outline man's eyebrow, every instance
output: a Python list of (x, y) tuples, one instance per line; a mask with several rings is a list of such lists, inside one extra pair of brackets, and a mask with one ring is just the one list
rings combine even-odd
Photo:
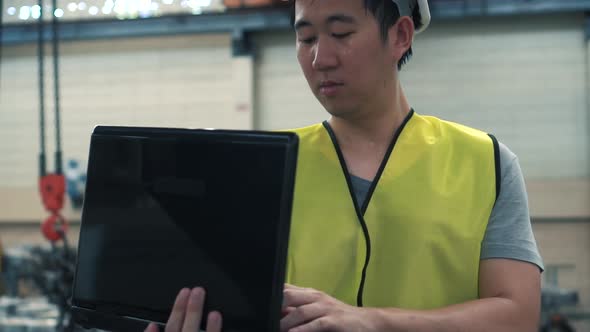
[(336, 22), (347, 23), (351, 24), (356, 23), (356, 19), (355, 21), (354, 17), (342, 14), (335, 14), (337, 15), (332, 15), (327, 18), (326, 21), (329, 24)]
[(298, 20), (294, 25), (294, 29), (297, 30), (302, 29), (300, 28), (311, 26), (311, 23), (305, 20)]
[[(356, 21), (354, 17), (342, 14), (337, 14), (329, 16), (326, 20), (326, 24), (331, 24), (337, 22), (352, 24), (356, 23)], [(307, 27), (312, 25), (309, 21), (303, 20), (298, 20), (294, 25), (295, 30), (298, 30), (304, 27)]]

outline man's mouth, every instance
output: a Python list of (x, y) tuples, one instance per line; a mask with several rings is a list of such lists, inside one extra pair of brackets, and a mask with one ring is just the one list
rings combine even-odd
[(327, 96), (334, 96), (337, 92), (340, 87), (344, 85), (343, 83), (334, 81), (326, 80), (327, 81), (322, 81), (319, 86), (319, 90), (320, 94)]

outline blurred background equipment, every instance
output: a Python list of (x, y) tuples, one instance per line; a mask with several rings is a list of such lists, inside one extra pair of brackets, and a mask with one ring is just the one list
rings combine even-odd
[(550, 320), (541, 327), (540, 332), (574, 332), (575, 330), (565, 317), (559, 314), (554, 314), (556, 315), (551, 316)]
[(575, 308), (579, 303), (579, 295), (577, 291), (561, 289), (553, 286), (546, 286), (542, 288), (541, 307), (542, 312), (541, 319), (542, 325), (540, 331), (543, 332), (571, 332), (575, 331), (569, 320), (565, 310)]
[(68, 302), (70, 298), (75, 266), (75, 251), (64, 242), (62, 246), (58, 246), (54, 243), (50, 246), (24, 246), (8, 249), (3, 258), (5, 269), (2, 274), (6, 289), (6, 296), (0, 298), (0, 332), (9, 327), (15, 328), (19, 326), (40, 326), (46, 329), (39, 331), (74, 331), (74, 327), (70, 320), (69, 307)]
[[(3, 269), (5, 269), (4, 258), (5, 255), (4, 250), (2, 245), (2, 241), (0, 239), (0, 276), (2, 276)], [(2, 296), (6, 294), (6, 288), (4, 278), (0, 277), (0, 296)]]
[(47, 302), (45, 298), (33, 297), (24, 299), (22, 298), (0, 297), (0, 331), (25, 331), (48, 332), (56, 331), (56, 324), (57, 311), (54, 305)]
[(82, 208), (84, 198), (84, 194), (86, 182), (86, 175), (80, 164), (77, 160), (73, 159), (69, 159), (64, 171), (66, 182), (66, 191), (70, 200), (73, 209), (78, 210)]
[[(61, 227), (67, 227), (65, 219), (61, 214), (64, 204), (64, 197), (66, 188), (65, 177), (63, 173), (62, 156), (60, 107), (59, 64), (59, 45), (58, 20), (56, 15), (52, 15), (52, 40), (53, 77), (54, 89), (53, 93), (54, 99), (54, 115), (56, 147), (55, 154), (55, 170), (52, 174), (47, 172), (46, 158), (45, 129), (45, 99), (44, 54), (44, 25), (42, 17), (43, 11), (43, 0), (38, 0), (39, 11), (38, 30), (39, 95), (40, 143), (39, 166), (39, 186), (42, 202), (45, 208), (51, 215), (46, 219), (42, 225), (42, 230), (47, 239), (51, 241), (56, 241), (60, 239), (61, 234), (52, 230), (57, 223), (63, 224)], [(56, 7), (57, 0), (52, 0), (53, 7)]]
[[(43, 1), (39, 0), (37, 6), (39, 11), (38, 28), (38, 61), (40, 145), (39, 162), (39, 190), (44, 208), (51, 214), (41, 225), (41, 232), (50, 243), (50, 248), (38, 246), (24, 247), (19, 250), (8, 251), (2, 258), (4, 268), (3, 279), (8, 297), (2, 298), (4, 311), (0, 321), (0, 327), (16, 329), (22, 327), (37, 331), (74, 331), (74, 326), (70, 319), (69, 308), (74, 271), (76, 252), (69, 246), (66, 234), (68, 225), (61, 213), (64, 203), (64, 197), (66, 186), (62, 163), (59, 85), (59, 40), (57, 15), (52, 15), (53, 84), (55, 137), (56, 141), (55, 160), (55, 172), (48, 174), (46, 165), (45, 120), (45, 61), (44, 22), (42, 18), (43, 10)], [(71, 182), (70, 195), (75, 201), (76, 207), (81, 205), (80, 188), (78, 184), (81, 176), (79, 170), (74, 169), (76, 164), (70, 163)], [(23, 282), (30, 285), (29, 294), (21, 292), (21, 286)], [(42, 296), (37, 299), (24, 299), (25, 295)], [(57, 8), (56, 0), (52, 0), (52, 7)]]

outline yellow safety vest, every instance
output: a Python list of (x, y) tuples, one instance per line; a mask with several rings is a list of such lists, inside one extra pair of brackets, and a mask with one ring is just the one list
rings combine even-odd
[(367, 205), (357, 208), (345, 164), (334, 135), (326, 122), (295, 130), (300, 139), (287, 268), (287, 283), (318, 289), (348, 304), (369, 307), (394, 307), (412, 309), (431, 309), (478, 298), (478, 278), (481, 244), (497, 193), (498, 144), (493, 136), (464, 126), (430, 117), (417, 115), (412, 111), (396, 134), (368, 194)]

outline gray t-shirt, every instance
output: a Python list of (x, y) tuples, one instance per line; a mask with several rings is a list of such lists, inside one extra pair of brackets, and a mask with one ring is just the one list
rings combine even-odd
[[(539, 253), (533, 233), (530, 220), (527, 195), (523, 176), (516, 156), (505, 144), (499, 143), (501, 172), (500, 192), (490, 216), (481, 248), (480, 259), (501, 258), (518, 260), (532, 263), (536, 265), (542, 270), (544, 269), (542, 259)], [(351, 180), (357, 201), (362, 205), (373, 182), (351, 175)]]

